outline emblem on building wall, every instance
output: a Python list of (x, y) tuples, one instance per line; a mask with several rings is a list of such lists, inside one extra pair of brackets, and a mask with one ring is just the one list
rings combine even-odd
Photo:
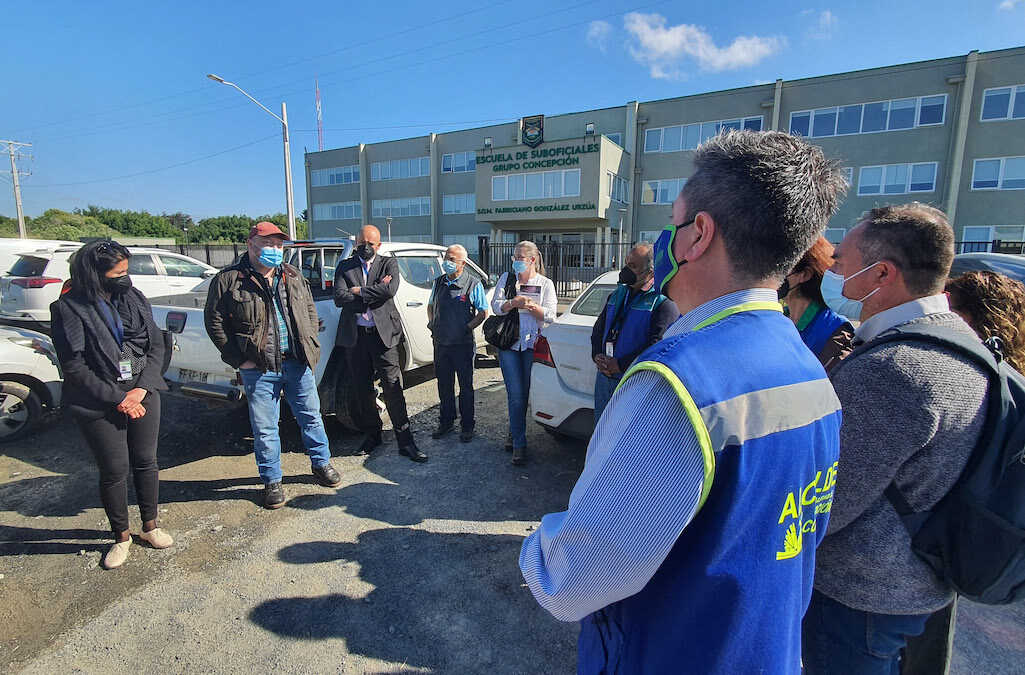
[(536, 147), (543, 142), (543, 137), (544, 115), (534, 115), (536, 116), (524, 117), (521, 122), (522, 128), (522, 139), (524, 144), (532, 148)]

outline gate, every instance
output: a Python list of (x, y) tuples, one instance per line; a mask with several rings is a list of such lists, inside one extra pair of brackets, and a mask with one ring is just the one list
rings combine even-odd
[[(621, 268), (632, 245), (628, 243), (560, 242), (543, 242), (537, 244), (545, 275), (553, 282), (559, 299), (571, 299), (576, 297), (592, 282), (603, 273)], [(497, 279), (504, 273), (511, 272), (516, 243), (491, 243), (488, 237), (483, 236), (479, 238), (479, 257), (487, 273)]]

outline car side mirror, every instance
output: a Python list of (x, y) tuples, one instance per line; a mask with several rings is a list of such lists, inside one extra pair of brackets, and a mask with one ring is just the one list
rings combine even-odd
[(214, 277), (218, 273), (217, 270), (204, 270), (203, 274), (202, 275), (203, 277), (208, 279)]

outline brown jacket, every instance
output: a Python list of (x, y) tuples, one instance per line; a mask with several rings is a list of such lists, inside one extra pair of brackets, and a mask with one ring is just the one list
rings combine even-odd
[[(275, 328), (268, 319), (273, 316), (273, 291), (264, 278), (253, 270), (247, 252), (234, 264), (220, 271), (211, 281), (204, 313), (206, 330), (225, 363), (236, 368), (247, 360), (254, 361), (262, 371), (280, 370), (278, 349), (268, 349), (268, 340), (275, 337)], [(320, 357), (319, 330), (319, 319), (308, 283), (294, 266), (283, 264), (288, 321), (295, 340), (295, 356), (314, 369)]]

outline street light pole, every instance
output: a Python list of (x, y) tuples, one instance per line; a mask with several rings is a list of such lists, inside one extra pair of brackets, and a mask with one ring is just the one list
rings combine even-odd
[(289, 135), (286, 106), (283, 101), (281, 105), (281, 116), (277, 115), (236, 84), (225, 80), (215, 74), (207, 74), (208, 78), (214, 81), (234, 88), (255, 103), (262, 109), (280, 122), (282, 126), (285, 172), (286, 202), (290, 239), (294, 241), (297, 237), (296, 233), (291, 165), (290, 154)]
[(388, 241), (390, 242), (392, 241), (391, 230), (392, 217), (388, 216), (390, 217), (386, 217), (387, 231)]

